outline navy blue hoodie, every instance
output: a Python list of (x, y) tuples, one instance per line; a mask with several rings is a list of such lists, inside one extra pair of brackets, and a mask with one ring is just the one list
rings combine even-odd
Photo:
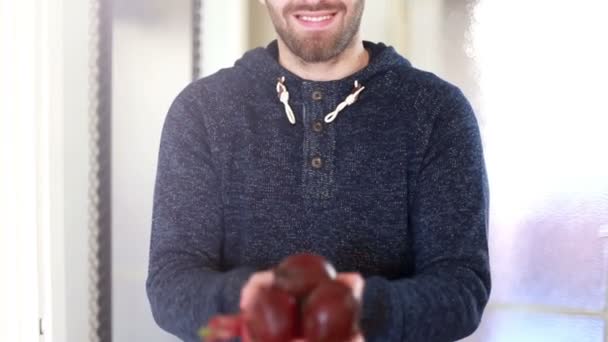
[(217, 313), (237, 313), (241, 288), (253, 272), (270, 268), (290, 254), (306, 251), (326, 256), (340, 272), (359, 272), (366, 278), (360, 326), (367, 341), (455, 341), (472, 333), (478, 325), (490, 293), (487, 235), (488, 190), (479, 130), (474, 113), (460, 90), (430, 73), (416, 69), (390, 46), (364, 42), (371, 55), (369, 66), (339, 81), (306, 81), (279, 65), (277, 42), (248, 52), (233, 66), (190, 84), (180, 93), (169, 110), (162, 133), (155, 190), (147, 292), (156, 322), (164, 329), (186, 341), (197, 341), (196, 330)]

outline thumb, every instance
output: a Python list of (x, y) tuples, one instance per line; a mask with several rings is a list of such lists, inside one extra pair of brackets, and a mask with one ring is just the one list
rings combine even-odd
[(363, 290), (365, 283), (364, 278), (358, 273), (354, 272), (352, 273), (339, 273), (336, 278), (336, 280), (341, 282), (351, 288), (356, 299), (360, 300), (362, 298)]

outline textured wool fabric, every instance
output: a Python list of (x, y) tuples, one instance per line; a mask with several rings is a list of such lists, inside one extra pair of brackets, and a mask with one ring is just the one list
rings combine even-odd
[[(214, 314), (238, 312), (240, 290), (252, 272), (271, 268), (288, 255), (305, 251), (317, 253), (329, 259), (340, 272), (359, 272), (366, 278), (361, 325), (366, 341), (455, 341), (475, 331), (490, 293), (487, 235), (488, 191), (479, 127), (471, 107), (459, 89), (432, 74), (415, 68), (392, 48), (379, 43), (364, 42), (372, 57), (369, 66), (342, 80), (320, 82), (304, 80), (280, 66), (276, 40), (268, 46), (247, 52), (235, 65), (191, 84), (177, 96), (167, 115), (162, 134), (155, 190), (147, 292), (155, 319), (162, 328), (186, 341), (197, 341), (196, 330)], [(355, 79), (366, 87), (354, 104), (343, 110), (331, 124), (322, 121), (352, 90)], [(277, 95), (276, 82), (283, 75), (297, 123), (292, 126)]]

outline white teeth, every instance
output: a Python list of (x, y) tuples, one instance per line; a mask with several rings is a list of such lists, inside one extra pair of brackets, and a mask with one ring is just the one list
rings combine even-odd
[(327, 16), (316, 17), (306, 16), (300, 16), (300, 19), (311, 22), (318, 22), (330, 19), (333, 17), (331, 15), (327, 15)]

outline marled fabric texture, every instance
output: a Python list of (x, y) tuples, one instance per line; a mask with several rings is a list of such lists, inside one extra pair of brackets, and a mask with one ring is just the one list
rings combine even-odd
[[(239, 291), (253, 271), (270, 268), (292, 253), (307, 251), (324, 255), (342, 272), (361, 272), (366, 279), (361, 326), (367, 341), (455, 341), (476, 330), (490, 292), (487, 238), (488, 192), (480, 135), (474, 112), (460, 90), (432, 74), (415, 69), (391, 47), (364, 42), (373, 57), (366, 68), (342, 80), (322, 82), (306, 81), (277, 64), (277, 43), (249, 52), (232, 67), (190, 84), (175, 100), (166, 118), (161, 141), (155, 192), (147, 291), (155, 319), (161, 327), (186, 341), (197, 341), (195, 331), (214, 314), (238, 312)], [(355, 104), (343, 110), (334, 122), (322, 125), (321, 131), (312, 127), (349, 94), (356, 79), (366, 87)], [(279, 76), (285, 76), (297, 124), (290, 124), (274, 89)], [(321, 157), (320, 167), (313, 167), (311, 159)]]

